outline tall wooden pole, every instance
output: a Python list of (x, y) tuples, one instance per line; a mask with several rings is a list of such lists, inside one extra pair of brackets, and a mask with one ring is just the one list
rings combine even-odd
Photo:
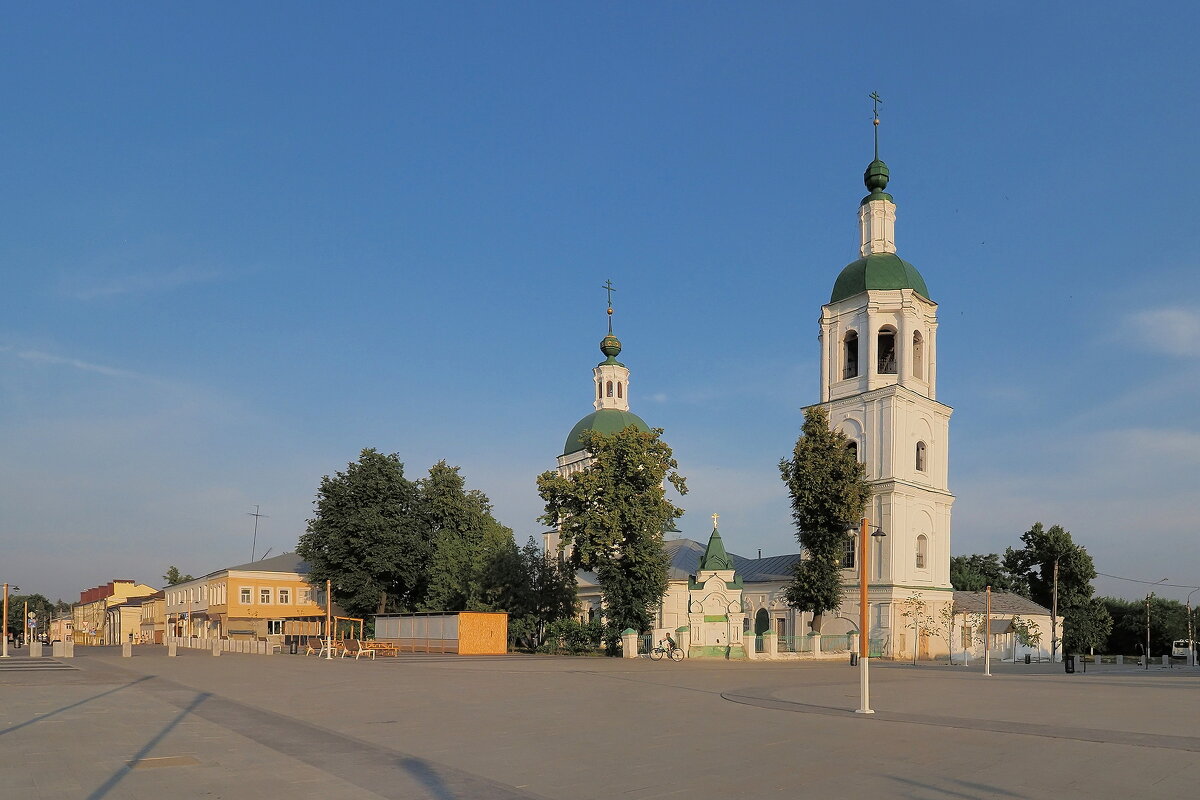
[(869, 619), (868, 586), (869, 575), (868, 564), (868, 554), (869, 522), (867, 518), (863, 518), (860, 523), (859, 550), (860, 582), (859, 667), (860, 677), (860, 706), (855, 713), (871, 714), (869, 691)]
[(985, 653), (985, 676), (990, 676), (990, 637), (991, 639), (990, 629), (991, 589), (989, 584), (985, 591), (985, 629), (984, 633)]
[(327, 660), (332, 659), (332, 640), (331, 617), (331, 580), (327, 579), (326, 584), (326, 625), (327, 639), (326, 646)]
[(0, 657), (5, 658), (9, 658), (8, 649), (8, 609), (9, 587), (9, 583), (3, 583), (3, 636), (2, 653)]

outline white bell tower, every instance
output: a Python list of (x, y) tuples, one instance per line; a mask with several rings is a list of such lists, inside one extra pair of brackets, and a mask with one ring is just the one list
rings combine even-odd
[[(829, 413), (831, 427), (845, 432), (864, 467), (873, 492), (866, 513), (872, 525), (887, 533), (883, 539), (872, 537), (869, 570), (872, 637), (899, 635), (903, 624), (897, 604), (918, 590), (934, 608), (952, 599), (949, 575), (951, 512), (954, 499), (948, 488), (949, 420), (953, 409), (937, 401), (937, 308), (918, 270), (896, 254), (894, 231), (896, 206), (886, 189), (890, 171), (878, 157), (878, 120), (876, 116), (876, 155), (863, 176), (869, 193), (859, 204), (860, 258), (845, 267), (837, 279), (829, 303), (823, 306), (820, 321), (821, 373), (820, 398)], [(858, 587), (858, 575), (851, 555), (844, 562), (843, 584)], [(848, 596), (842, 610), (858, 604)]]

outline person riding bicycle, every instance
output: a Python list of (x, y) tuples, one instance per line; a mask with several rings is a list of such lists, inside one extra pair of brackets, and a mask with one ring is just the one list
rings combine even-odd
[(669, 653), (677, 648), (677, 644), (676, 643), (669, 632), (667, 632), (663, 641), (665, 645), (665, 649)]

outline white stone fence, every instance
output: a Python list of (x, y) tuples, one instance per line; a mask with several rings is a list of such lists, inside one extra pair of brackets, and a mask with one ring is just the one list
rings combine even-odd
[(270, 655), (277, 652), (282, 652), (282, 645), (268, 641), (244, 639), (225, 639), (193, 637), (171, 637), (167, 636), (164, 643), (169, 649), (172, 644), (177, 647), (206, 650), (216, 653), (220, 652), (241, 653), (263, 655)]

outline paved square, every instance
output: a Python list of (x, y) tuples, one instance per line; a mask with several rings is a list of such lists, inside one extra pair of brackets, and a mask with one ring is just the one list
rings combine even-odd
[(873, 716), (857, 715), (857, 671), (842, 663), (657, 662), (591, 658), (406, 656), (359, 662), (296, 656), (211, 655), (190, 650), (171, 660), (159, 647), (138, 647), (132, 659), (121, 659), (117, 648), (77, 648), (74, 660), (12, 658), (0, 667), (0, 796), (49, 800), (117, 798), (434, 798), (555, 798), (904, 797), (911, 798), (1188, 796), (1200, 780), (1200, 671), (1108, 667), (1065, 676), (1060, 665), (998, 665), (991, 679), (970, 668), (872, 662)]

